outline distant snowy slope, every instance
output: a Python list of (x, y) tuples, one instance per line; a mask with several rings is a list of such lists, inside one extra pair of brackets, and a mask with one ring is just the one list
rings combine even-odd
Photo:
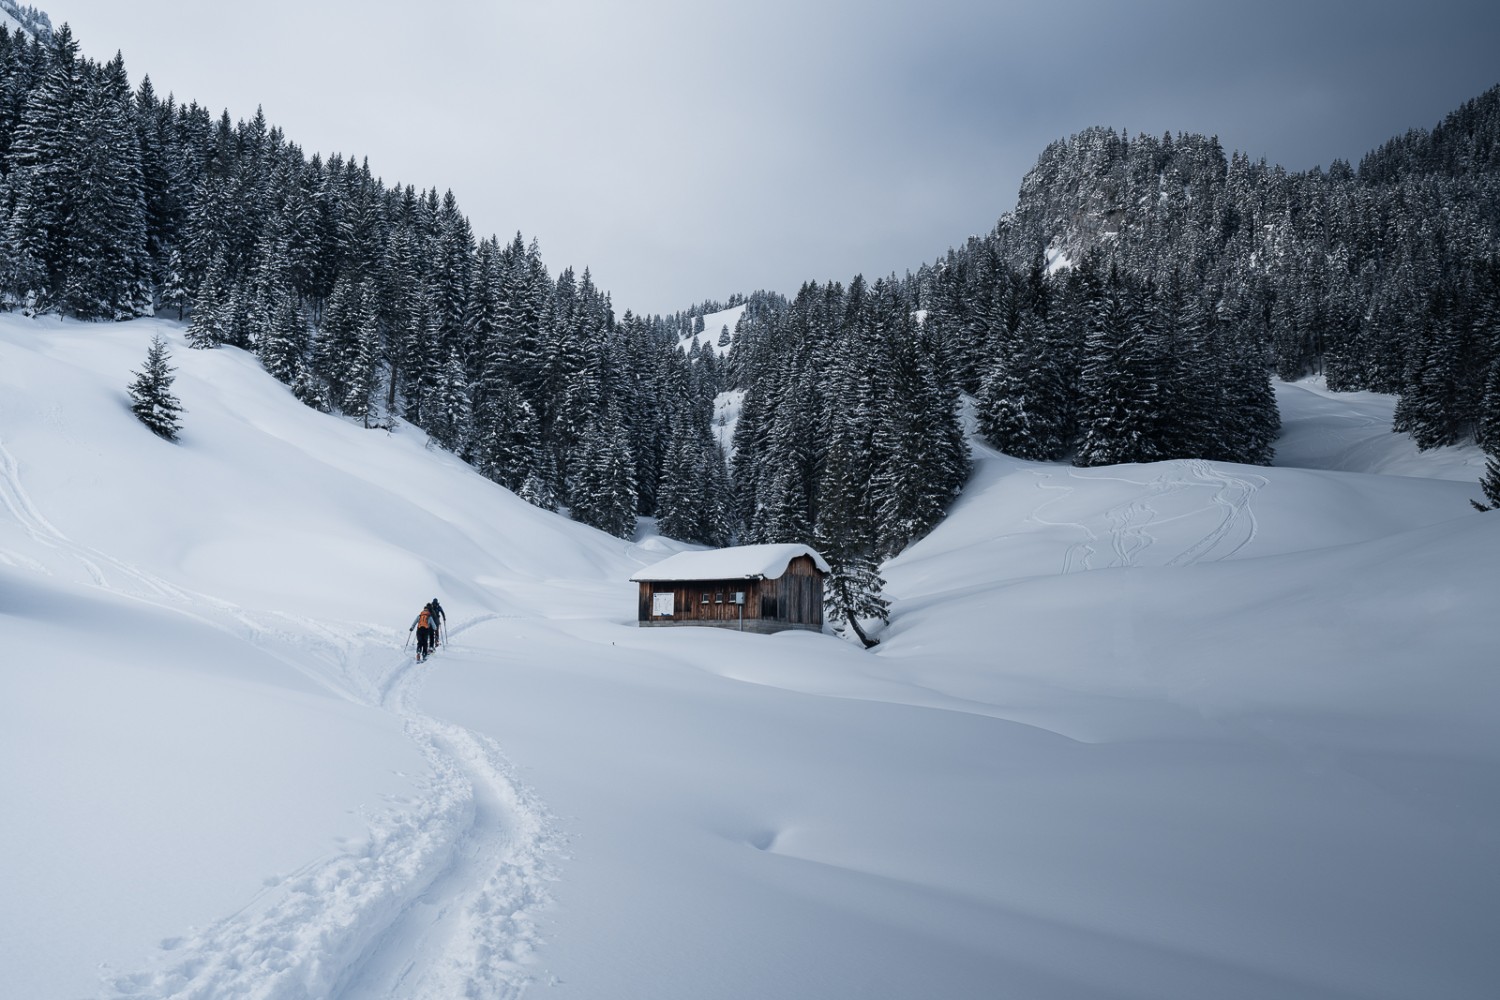
[(0, 0), (0, 24), (13, 32), (18, 30), (34, 36), (45, 42), (51, 37), (52, 27), (49, 15), (33, 6), (18, 3), (13, 0)]
[(695, 341), (703, 348), (709, 348), (721, 356), (729, 353), (729, 345), (719, 343), (726, 328), (732, 337), (740, 318), (748, 308), (745, 304), (704, 316), (704, 332), (679, 340), (679, 348), (685, 351), (690, 349)]
[(1276, 465), (1476, 482), (1484, 475), (1485, 452), (1473, 443), (1421, 452), (1409, 435), (1391, 433), (1396, 397), (1369, 392), (1331, 393), (1321, 378), (1309, 378), (1293, 383), (1276, 382), (1277, 400), (1283, 414), (1283, 431), (1276, 445)]

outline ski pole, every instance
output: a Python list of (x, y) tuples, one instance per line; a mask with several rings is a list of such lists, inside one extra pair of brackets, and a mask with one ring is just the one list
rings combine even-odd
[(407, 639), (403, 645), (403, 653), (408, 648), (411, 640), (411, 631), (409, 630)]

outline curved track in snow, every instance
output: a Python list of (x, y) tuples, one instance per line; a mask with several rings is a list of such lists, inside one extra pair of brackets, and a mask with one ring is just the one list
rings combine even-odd
[[(532, 978), (524, 962), (539, 941), (534, 915), (548, 901), (554, 838), (544, 807), (514, 780), (498, 747), (488, 738), (426, 715), (415, 707), (415, 695), (429, 666), (406, 656), (387, 675), (380, 706), (400, 717), (431, 768), (418, 793), (372, 822), (367, 838), (314, 862), (288, 879), (271, 883), (245, 907), (202, 930), (166, 943), (149, 970), (112, 978), (105, 996), (195, 1000), (250, 995), (268, 1000), (411, 998), (515, 998)], [(456, 637), (484, 617), (454, 629)]]
[[(103, 996), (182, 1000), (211, 1000), (240, 996), (271, 1000), (397, 998), (513, 998), (531, 978), (524, 965), (539, 936), (532, 916), (548, 899), (554, 838), (544, 807), (514, 780), (493, 740), (428, 716), (416, 708), (415, 695), (429, 666), (395, 650), (404, 638), (398, 631), (354, 624), (311, 622), (272, 612), (256, 612), (184, 587), (73, 539), (47, 519), (26, 490), (19, 463), (0, 440), (0, 506), (43, 560), (1, 549), (0, 559), (46, 573), (75, 574), (102, 590), (192, 618), (248, 642), (350, 701), (397, 715), (430, 767), (416, 794), (372, 818), (365, 838), (312, 861), (289, 877), (269, 879), (244, 907), (208, 926), (167, 940), (141, 971), (106, 978)], [(454, 637), (493, 616), (480, 616), (453, 628)]]
[(1103, 549), (1110, 557), (1107, 567), (1179, 566), (1234, 557), (1255, 539), (1259, 527), (1250, 501), (1268, 480), (1255, 474), (1227, 470), (1203, 459), (1160, 463), (1157, 476), (1147, 482), (1123, 476), (1068, 471), (1068, 479), (1114, 482), (1126, 487), (1127, 497), (1101, 513), (1081, 511), (1068, 518), (1050, 513), (1052, 508), (1065, 509), (1076, 488), (1053, 483), (1054, 475), (1034, 470), (1037, 488), (1056, 493), (1036, 506), (1029, 518), (1037, 524), (1077, 533), (1081, 538), (1066, 547), (1060, 572), (1064, 574), (1100, 568), (1094, 561)]

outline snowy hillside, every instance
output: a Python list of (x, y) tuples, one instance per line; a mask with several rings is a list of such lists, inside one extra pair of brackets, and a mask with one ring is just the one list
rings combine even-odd
[[(631, 572), (682, 548), (658, 537), (627, 543), (530, 507), (436, 449), (414, 428), (370, 432), (303, 407), (241, 351), (187, 351), (177, 323), (91, 325), (0, 316), (0, 845), (0, 968), (14, 997), (632, 997), (1477, 998), (1492, 995), (1500, 750), (1491, 612), (1500, 516), (1472, 513), (1474, 453), (1418, 454), (1380, 428), (1391, 401), (1282, 386), (1285, 468), (1199, 462), (1079, 469), (978, 452), (975, 476), (947, 522), (885, 567), (893, 621), (872, 653), (828, 635), (636, 629)], [(177, 445), (156, 439), (130, 416), (124, 389), (158, 330), (171, 342), (186, 430)], [(436, 594), (449, 611), (450, 642), (421, 666), (402, 648), (417, 608)]]
[(743, 304), (726, 310), (705, 315), (703, 332), (680, 339), (678, 347), (684, 351), (688, 350), (696, 343), (701, 349), (711, 349), (719, 356), (728, 355), (730, 348), (729, 344), (720, 342), (726, 329), (732, 338), (740, 319), (748, 307)]
[(13, 0), (0, 0), (0, 24), (13, 33), (19, 31), (35, 36), (45, 42), (51, 38), (52, 28), (49, 16), (44, 12), (30, 5), (17, 3)]

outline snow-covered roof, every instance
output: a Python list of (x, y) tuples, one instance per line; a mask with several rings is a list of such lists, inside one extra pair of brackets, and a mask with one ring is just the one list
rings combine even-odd
[(777, 578), (784, 574), (792, 560), (800, 556), (810, 556), (821, 572), (828, 573), (831, 567), (820, 554), (809, 546), (797, 544), (762, 544), (680, 553), (638, 572), (629, 579), (636, 582)]

